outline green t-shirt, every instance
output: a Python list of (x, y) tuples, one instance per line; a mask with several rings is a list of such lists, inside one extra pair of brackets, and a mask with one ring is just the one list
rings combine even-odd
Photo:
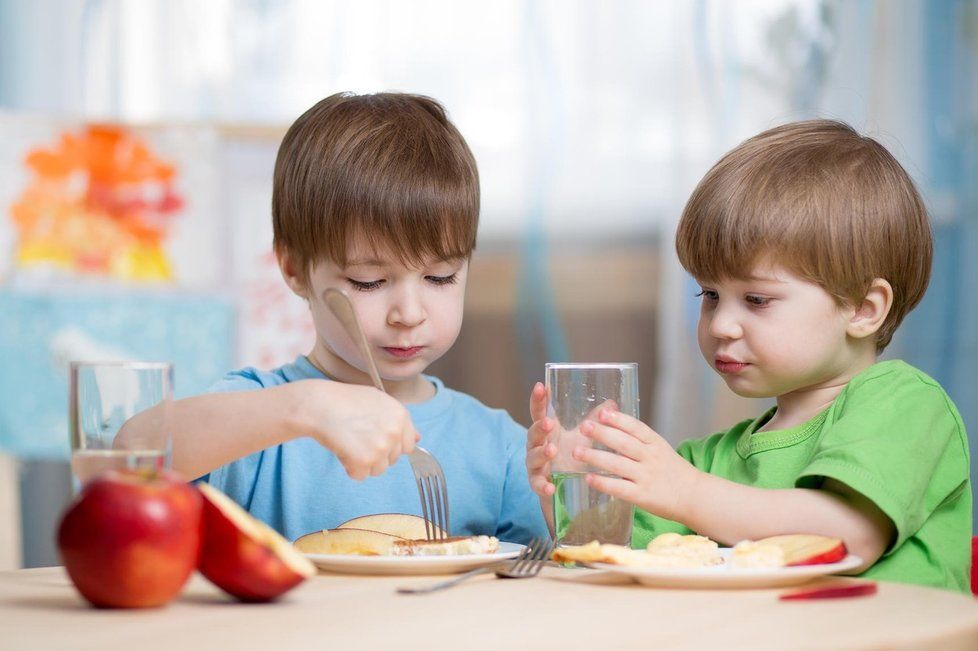
[[(829, 407), (804, 424), (785, 430), (756, 432), (774, 414), (774, 408), (755, 420), (741, 422), (728, 431), (681, 443), (677, 452), (700, 470), (743, 484), (764, 488), (818, 488), (826, 477), (839, 481), (865, 496), (892, 520), (896, 533), (894, 542), (881, 558), (861, 575), (868, 578), (941, 587), (970, 593), (970, 546), (972, 527), (969, 451), (965, 428), (954, 404), (936, 381), (906, 363), (897, 360), (879, 362), (852, 379)], [(644, 547), (653, 536), (666, 531), (689, 532), (685, 527), (636, 508), (633, 547)]]

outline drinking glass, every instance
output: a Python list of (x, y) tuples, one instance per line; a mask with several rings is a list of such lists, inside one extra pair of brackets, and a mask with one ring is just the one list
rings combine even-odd
[[(172, 401), (173, 372), (171, 363), (163, 362), (119, 361), (115, 362), (71, 362), (70, 369), (69, 408), (72, 470), (78, 483), (83, 484), (98, 475), (112, 469), (137, 469), (158, 470), (169, 467), (172, 443), (168, 423), (169, 408)], [(122, 427), (131, 419), (139, 414), (138, 427)]]
[(591, 488), (585, 481), (586, 474), (609, 474), (573, 458), (573, 450), (579, 446), (608, 449), (581, 434), (580, 425), (586, 419), (596, 420), (599, 408), (615, 409), (638, 419), (639, 409), (637, 363), (547, 363), (545, 376), (549, 402), (547, 415), (557, 421), (550, 438), (559, 451), (551, 463), (552, 481), (557, 487), (553, 497), (556, 545), (581, 545), (592, 541), (629, 546), (631, 537), (633, 506), (629, 503)]

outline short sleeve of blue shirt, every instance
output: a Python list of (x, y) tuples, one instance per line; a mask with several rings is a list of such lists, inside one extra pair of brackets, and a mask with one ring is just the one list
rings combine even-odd
[[(525, 467), (525, 430), (504, 411), (488, 408), (473, 397), (448, 388), (437, 378), (425, 376), (437, 389), (434, 397), (422, 403), (406, 405), (414, 423), (422, 438), (420, 443), (440, 461), (447, 479), (452, 535), (494, 535), (503, 540), (525, 544), (532, 537), (549, 536), (536, 496), (529, 487)], [(360, 481), (349, 478), (336, 456), (312, 439), (302, 438), (256, 452), (219, 468), (200, 478), (221, 490), (253, 514), (292, 540), (309, 532), (335, 527), (343, 522), (362, 515), (387, 512), (421, 514), (418, 492), (407, 457), (402, 457), (383, 474)], [(301, 355), (292, 363), (270, 371), (247, 368), (232, 372), (211, 388), (211, 392), (245, 391), (270, 387), (305, 379), (327, 379)]]

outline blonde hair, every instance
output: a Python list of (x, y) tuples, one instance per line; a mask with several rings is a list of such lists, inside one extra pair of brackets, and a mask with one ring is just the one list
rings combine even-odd
[(877, 350), (882, 352), (905, 315), (923, 298), (929, 279), (932, 256), (932, 238), (925, 206), (908, 174), (883, 146), (839, 121), (813, 120), (781, 125), (747, 140), (723, 156), (699, 183), (685, 207), (676, 235), (676, 248), (682, 266), (697, 279), (708, 281), (747, 277), (757, 264), (774, 263), (811, 282), (820, 285), (842, 305), (860, 305), (875, 278), (885, 279), (893, 287), (893, 306), (876, 336)]
[(326, 259), (345, 267), (351, 242), (358, 237), (375, 248), (390, 252), (404, 263), (420, 265), (431, 259), (467, 258), (475, 248), (480, 203), (478, 171), (471, 151), (438, 102), (425, 96), (391, 92), (363, 95), (341, 93), (325, 98), (306, 111), (288, 130), (278, 150), (273, 179), (272, 211), (275, 250), (291, 255), (307, 280), (311, 264)]

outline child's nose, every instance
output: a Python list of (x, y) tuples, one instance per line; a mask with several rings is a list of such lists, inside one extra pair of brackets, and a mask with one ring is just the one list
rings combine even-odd
[(733, 339), (740, 338), (743, 333), (742, 328), (733, 310), (719, 307), (713, 312), (709, 326), (709, 332), (712, 337), (719, 339)]
[(391, 325), (398, 325), (410, 327), (418, 325), (424, 321), (426, 317), (426, 313), (419, 293), (409, 288), (405, 288), (396, 295), (394, 301), (390, 307), (388, 320)]

